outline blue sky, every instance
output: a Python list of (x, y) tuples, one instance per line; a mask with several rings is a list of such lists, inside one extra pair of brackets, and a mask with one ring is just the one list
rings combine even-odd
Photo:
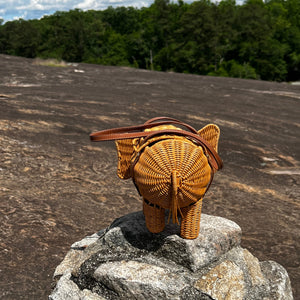
[[(115, 7), (120, 6), (132, 6), (137, 8), (146, 7), (152, 4), (154, 0), (85, 0), (0, 0), (0, 16), (5, 22), (8, 21), (17, 19), (22, 18), (26, 20), (29, 19), (38, 19), (45, 15), (50, 15), (57, 11), (68, 11), (72, 9), (78, 8), (84, 10), (94, 9), (95, 10), (101, 10), (105, 9), (109, 6)], [(191, 0), (184, 0), (188, 3), (194, 2)], [(242, 2), (242, 0), (236, 0), (236, 4)]]

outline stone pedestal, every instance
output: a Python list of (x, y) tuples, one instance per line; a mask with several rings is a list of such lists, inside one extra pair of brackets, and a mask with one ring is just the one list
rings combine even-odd
[(172, 224), (167, 225), (165, 231), (159, 234), (152, 234), (146, 229), (143, 212), (136, 212), (117, 219), (106, 229), (73, 244), (62, 263), (56, 268), (54, 276), (57, 282), (49, 300), (84, 299), (215, 299), (245, 299), (286, 300), (293, 299), (289, 278), (285, 269), (274, 261), (260, 262), (247, 250), (240, 247), (241, 229), (236, 223), (223, 218), (202, 214), (201, 218), (200, 233), (196, 240), (186, 240), (179, 237), (179, 226)]

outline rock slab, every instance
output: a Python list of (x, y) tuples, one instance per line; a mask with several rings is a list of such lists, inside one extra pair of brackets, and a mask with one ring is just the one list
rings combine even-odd
[(240, 247), (241, 229), (237, 224), (229, 220), (219, 217), (202, 214), (199, 237), (194, 240), (184, 240), (179, 235), (179, 225), (168, 224), (163, 232), (159, 234), (152, 234), (146, 229), (143, 212), (136, 212), (117, 219), (107, 228), (72, 245), (63, 262), (56, 268), (54, 276), (57, 282), (48, 300), (83, 299), (210, 299), (241, 299), (288, 300), (293, 298), (289, 277), (285, 269), (274, 261), (260, 262), (247, 250)]

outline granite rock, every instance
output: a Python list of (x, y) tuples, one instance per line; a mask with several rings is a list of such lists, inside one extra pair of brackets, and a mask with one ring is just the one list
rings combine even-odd
[(275, 262), (260, 262), (249, 251), (240, 247), (241, 235), (241, 229), (236, 223), (223, 218), (202, 214), (201, 218), (200, 231), (198, 238), (191, 240), (182, 239), (179, 235), (179, 226), (175, 224), (168, 224), (163, 232), (158, 234), (151, 233), (146, 229), (143, 212), (136, 212), (117, 219), (106, 229), (73, 244), (62, 263), (56, 268), (54, 276), (57, 282), (49, 300), (76, 299), (204, 299), (262, 299), (266, 300), (279, 299), (293, 299), (289, 277), (284, 268)]
[(60, 299), (69, 300), (104, 300), (105, 298), (86, 289), (80, 290), (78, 286), (71, 280), (71, 274), (67, 272), (62, 276), (61, 277), (52, 293), (49, 297), (49, 299), (54, 300), (62, 300)]

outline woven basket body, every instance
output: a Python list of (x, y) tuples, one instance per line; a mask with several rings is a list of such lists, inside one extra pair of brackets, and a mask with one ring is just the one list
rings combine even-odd
[[(203, 197), (212, 179), (214, 170), (212, 169), (204, 152), (202, 147), (194, 143), (186, 137), (173, 135), (162, 135), (152, 138), (146, 141), (142, 138), (118, 140), (116, 143), (118, 154), (118, 176), (123, 179), (127, 179), (132, 177), (140, 193), (144, 199), (143, 204), (143, 209), (147, 228), (154, 233), (160, 232), (164, 229), (165, 223), (165, 209), (169, 209), (174, 223), (181, 219), (181, 237), (188, 239), (193, 239), (197, 237), (199, 233), (202, 202)], [(219, 128), (212, 124), (210, 124), (198, 131), (198, 134), (213, 145), (216, 151), (219, 137)], [(144, 131), (150, 131), (168, 129), (181, 129), (170, 125), (153, 127)]]
[(152, 203), (164, 208), (171, 209), (174, 195), (176, 191), (179, 208), (187, 206), (196, 202), (202, 198), (210, 181), (211, 175), (211, 169), (201, 147), (197, 146), (191, 142), (184, 138), (179, 137), (160, 141), (151, 146), (147, 146), (139, 158), (134, 168), (134, 179), (139, 191), (143, 197)]

